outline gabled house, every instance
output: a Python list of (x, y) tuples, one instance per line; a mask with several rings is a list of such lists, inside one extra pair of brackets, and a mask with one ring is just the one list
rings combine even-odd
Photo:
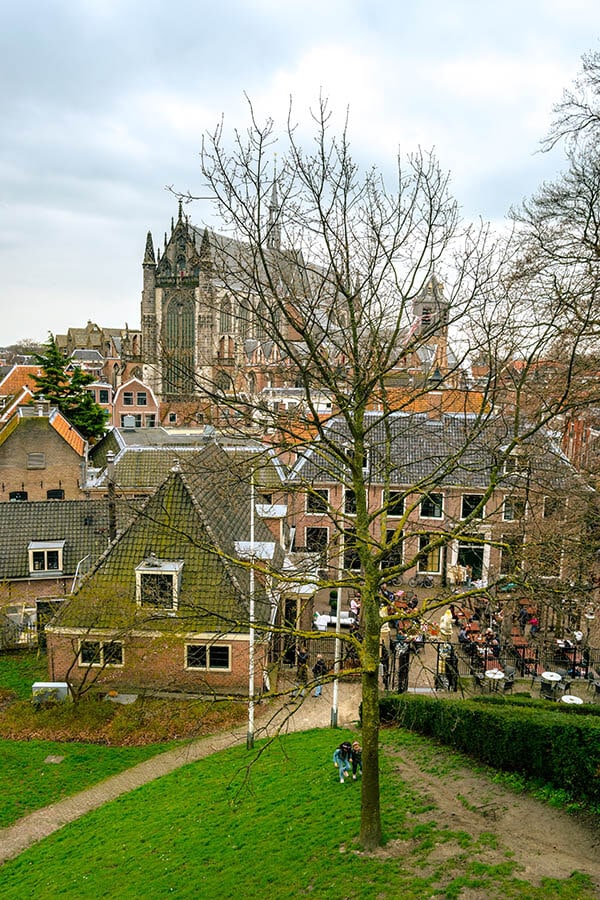
[(268, 656), (267, 632), (275, 613), (271, 578), (262, 576), (263, 567), (280, 566), (282, 552), (262, 520), (251, 509), (252, 488), (237, 473), (224, 451), (211, 442), (185, 471), (177, 464), (129, 527), (117, 538), (78, 590), (64, 605), (47, 631), (50, 679), (78, 684), (93, 678), (98, 684), (109, 687), (247, 694), (250, 632), (250, 600), (253, 596), (257, 629), (256, 656), (256, 687), (260, 690)]
[(47, 402), (36, 400), (32, 406), (19, 406), (0, 430), (0, 502), (7, 501), (84, 499), (83, 486), (86, 480), (87, 442), (56, 408), (51, 408)]
[(125, 427), (128, 421), (132, 421), (133, 427), (140, 428), (154, 428), (158, 423), (159, 404), (152, 390), (138, 378), (133, 378), (122, 384), (115, 392), (112, 407), (112, 425), (119, 427)]

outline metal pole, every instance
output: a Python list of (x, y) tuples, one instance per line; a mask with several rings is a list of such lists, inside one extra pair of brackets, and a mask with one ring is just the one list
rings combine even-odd
[(338, 721), (338, 698), (339, 674), (341, 666), (341, 649), (342, 643), (339, 636), (341, 629), (341, 587), (338, 586), (337, 591), (336, 620), (336, 633), (334, 666), (335, 676), (333, 683), (332, 705), (331, 712), (331, 727), (336, 728)]
[(254, 723), (255, 661), (254, 657), (255, 631), (254, 627), (255, 609), (255, 575), (254, 568), (255, 512), (254, 495), (255, 491), (254, 478), (254, 467), (251, 472), (250, 491), (250, 529), (251, 563), (249, 578), (249, 689), (248, 712), (248, 727), (246, 745), (247, 749), (252, 749), (254, 745)]

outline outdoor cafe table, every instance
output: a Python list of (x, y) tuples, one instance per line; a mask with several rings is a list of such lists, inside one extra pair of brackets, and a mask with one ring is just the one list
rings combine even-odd
[(583, 700), (579, 697), (575, 695), (566, 694), (561, 697), (561, 702), (569, 704), (583, 704)]
[(546, 681), (551, 682), (557, 683), (561, 681), (561, 676), (558, 672), (547, 671), (542, 673), (541, 678)]
[(485, 677), (491, 680), (491, 686), (497, 689), (499, 683), (505, 676), (503, 671), (496, 668), (486, 670)]

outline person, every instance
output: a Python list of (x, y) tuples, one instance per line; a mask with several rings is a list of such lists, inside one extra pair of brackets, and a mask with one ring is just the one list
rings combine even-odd
[(305, 691), (305, 687), (308, 681), (308, 667), (309, 655), (305, 646), (303, 644), (298, 651), (297, 656), (297, 688), (294, 694), (294, 696), (299, 693), (303, 698)]
[(357, 774), (362, 775), (362, 749), (358, 741), (354, 741), (352, 744), (351, 754), (352, 774), (353, 780), (357, 781)]
[(388, 691), (389, 679), (389, 653), (384, 641), (381, 641), (380, 646), (380, 661), (381, 671), (384, 689)]
[(530, 635), (533, 637), (537, 633), (539, 626), (539, 621), (536, 614), (534, 612), (530, 617), (528, 623), (530, 627)]
[(350, 610), (352, 617), (356, 620), (358, 620), (360, 615), (360, 598), (353, 596), (350, 601)]
[(327, 675), (328, 669), (322, 654), (317, 654), (315, 663), (312, 669), (313, 674), (317, 682), (314, 694), (316, 698), (320, 697), (322, 693), (322, 685), (321, 678)]
[(333, 763), (338, 769), (340, 783), (344, 783), (346, 777), (350, 774), (351, 768), (351, 760), (352, 746), (350, 742), (344, 741), (335, 749), (333, 756)]

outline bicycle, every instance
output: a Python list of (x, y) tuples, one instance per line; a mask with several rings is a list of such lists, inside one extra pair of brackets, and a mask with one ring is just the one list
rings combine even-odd
[(432, 577), (426, 574), (417, 574), (413, 576), (408, 580), (409, 586), (414, 587), (420, 587), (429, 588), (433, 586), (434, 582)]

